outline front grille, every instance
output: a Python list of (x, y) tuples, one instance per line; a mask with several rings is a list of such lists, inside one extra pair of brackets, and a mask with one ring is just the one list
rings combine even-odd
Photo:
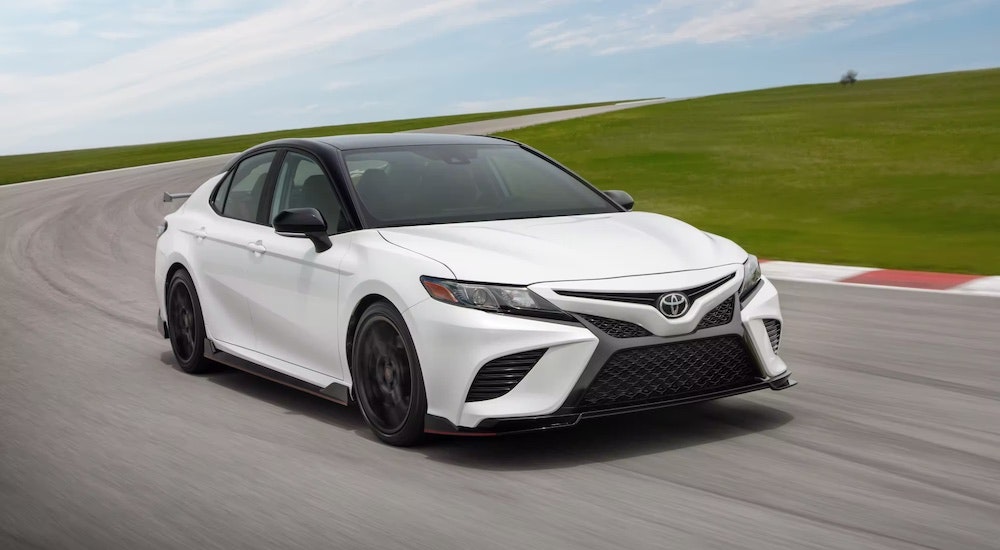
[(581, 315), (581, 317), (605, 333), (615, 338), (631, 338), (652, 336), (652, 334), (640, 325), (625, 321), (596, 316), (586, 315)]
[(731, 297), (714, 308), (703, 317), (696, 328), (698, 330), (724, 325), (730, 322), (732, 318), (734, 309), (734, 298)]
[[(555, 290), (557, 294), (574, 297), (631, 303), (654, 306), (660, 297), (669, 290), (647, 293), (649, 292), (605, 292), (583, 291)], [(691, 302), (693, 302), (734, 278), (737, 273), (732, 273), (724, 277), (703, 285), (678, 291), (686, 295)]]
[(601, 369), (581, 400), (580, 406), (589, 409), (631, 405), (668, 400), (744, 386), (757, 382), (759, 375), (742, 339), (735, 335), (722, 336), (661, 345), (621, 350), (613, 354)]
[(780, 344), (781, 324), (780, 320), (770, 319), (765, 319), (763, 322), (767, 332), (773, 352), (777, 353)]
[(467, 395), (466, 402), (480, 401), (497, 398), (511, 391), (528, 373), (548, 349), (540, 349), (504, 356), (488, 362), (478, 371)]

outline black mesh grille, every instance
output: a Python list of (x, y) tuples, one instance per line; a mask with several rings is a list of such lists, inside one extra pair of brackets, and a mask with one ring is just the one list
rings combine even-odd
[(774, 353), (777, 353), (780, 344), (781, 322), (774, 319), (765, 319), (763, 322), (765, 327)]
[(583, 408), (600, 408), (654, 402), (749, 385), (758, 381), (759, 374), (741, 338), (735, 334), (669, 344), (621, 350), (612, 355), (587, 390), (580, 404)]
[(615, 338), (630, 338), (651, 336), (652, 334), (640, 325), (625, 321), (596, 316), (584, 315), (580, 315), (587, 321), (592, 324), (605, 333)]
[(547, 349), (540, 349), (504, 356), (488, 362), (478, 372), (471, 386), (467, 396), (466, 402), (481, 401), (499, 397), (511, 391), (527, 374), (544, 354)]
[(707, 313), (700, 321), (696, 329), (697, 330), (724, 325), (730, 322), (732, 318), (734, 309), (735, 298), (731, 297), (717, 306)]

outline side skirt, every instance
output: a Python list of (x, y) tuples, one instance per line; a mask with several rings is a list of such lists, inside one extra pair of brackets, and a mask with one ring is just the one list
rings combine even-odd
[(217, 349), (211, 341), (205, 339), (205, 357), (225, 365), (317, 396), (344, 405), (349, 405), (350, 397), (349, 389), (345, 384), (333, 383), (325, 387), (317, 386), (225, 352)]

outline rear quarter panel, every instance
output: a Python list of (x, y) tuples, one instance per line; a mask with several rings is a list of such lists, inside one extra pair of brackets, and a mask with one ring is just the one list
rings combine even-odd
[[(168, 225), (168, 230), (157, 240), (155, 256), (154, 281), (159, 309), (166, 319), (166, 294), (167, 274), (173, 265), (180, 264), (189, 272), (197, 289), (205, 288), (200, 284), (197, 257), (193, 250), (194, 239), (193, 232), (207, 223), (209, 216), (216, 216), (208, 202), (213, 189), (224, 174), (220, 174), (204, 182), (176, 211), (164, 217)], [(205, 318), (206, 330), (211, 338), (211, 314), (203, 308), (203, 314)]]

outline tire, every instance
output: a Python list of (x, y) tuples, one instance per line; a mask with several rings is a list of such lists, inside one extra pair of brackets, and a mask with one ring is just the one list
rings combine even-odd
[(424, 420), (427, 409), (426, 395), (419, 363), (413, 342), (404, 320), (398, 311), (388, 302), (378, 302), (368, 307), (360, 317), (352, 349), (352, 370), (356, 397), (364, 418), (375, 435), (384, 442), (396, 446), (412, 446), (424, 438)]
[(166, 301), (168, 330), (172, 349), (180, 370), (190, 374), (198, 374), (211, 371), (215, 364), (203, 356), (206, 335), (200, 303), (196, 289), (188, 272), (180, 268), (172, 277), (167, 286)]

